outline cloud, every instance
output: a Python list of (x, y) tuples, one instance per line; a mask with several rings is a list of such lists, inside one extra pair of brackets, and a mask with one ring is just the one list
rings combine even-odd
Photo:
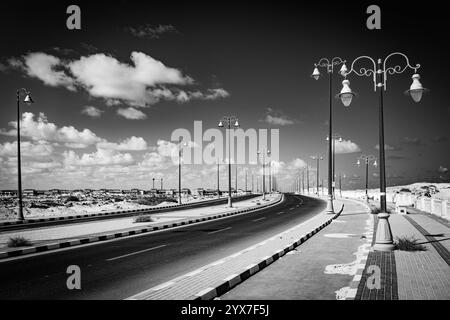
[(164, 157), (164, 156), (157, 152), (152, 152), (150, 153), (146, 153), (143, 158), (142, 163), (141, 161), (138, 165), (139, 167), (144, 168), (151, 170), (162, 170), (167, 168), (172, 162), (166, 160), (168, 159)]
[(141, 137), (137, 137), (133, 136), (123, 141), (118, 143), (104, 142), (98, 143), (97, 146), (98, 149), (103, 149), (121, 151), (140, 151), (147, 150), (148, 148), (147, 142)]
[(299, 158), (292, 160), (289, 166), (290, 168), (295, 169), (300, 169), (305, 168), (307, 167), (307, 163), (303, 160)]
[(350, 140), (341, 140), (343, 141), (336, 140), (335, 151), (336, 154), (345, 154), (356, 153), (361, 151), (360, 147), (355, 143)]
[[(385, 144), (385, 151), (400, 151), (401, 149), (401, 148), (396, 146)], [(378, 144), (373, 147), (377, 150), (379, 150), (379, 144)]]
[(146, 37), (153, 39), (157, 39), (161, 37), (163, 34), (172, 33), (176, 33), (178, 32), (174, 26), (170, 25), (163, 25), (153, 26), (146, 24), (148, 25), (137, 27), (130, 27), (126, 28), (126, 31), (137, 37), (143, 38)]
[(73, 91), (79, 88), (86, 90), (91, 96), (104, 99), (107, 104), (126, 104), (132, 107), (143, 107), (155, 104), (162, 100), (171, 100), (184, 103), (194, 99), (213, 100), (228, 97), (229, 93), (221, 88), (209, 89), (205, 92), (197, 91), (181, 90), (179, 86), (190, 86), (195, 85), (195, 81), (189, 76), (185, 75), (178, 69), (169, 67), (145, 53), (134, 51), (130, 57), (131, 63), (124, 63), (111, 56), (101, 53), (84, 56), (74, 60), (62, 60), (55, 56), (40, 52), (32, 53), (18, 59), (14, 58), (9, 59), (9, 64), (14, 68), (24, 71), (28, 76), (39, 79), (46, 85), (55, 87), (61, 86)]
[[(29, 138), (36, 141), (42, 141), (64, 143), (67, 147), (76, 148), (84, 148), (102, 141), (102, 139), (97, 136), (90, 129), (84, 129), (80, 131), (71, 126), (65, 126), (60, 128), (53, 123), (48, 122), (47, 118), (44, 113), (40, 113), (36, 120), (33, 113), (26, 112), (22, 114), (21, 127), (21, 136)], [(10, 136), (16, 135), (16, 129), (12, 129), (8, 131), (0, 128), (0, 134)], [(8, 123), (12, 128), (17, 128), (17, 121), (12, 121)]]
[(87, 115), (93, 118), (99, 118), (104, 111), (103, 111), (96, 107), (92, 106), (85, 106), (82, 111), (82, 115), (83, 114)]
[(441, 166), (438, 168), (438, 172), (440, 173), (444, 173), (444, 174), (448, 173), (448, 168)]
[(53, 87), (62, 86), (72, 91), (76, 90), (73, 79), (68, 76), (63, 70), (57, 70), (58, 68), (62, 68), (64, 64), (60, 59), (54, 56), (39, 52), (35, 53), (30, 53), (23, 57), (23, 61), (21, 62), (17, 60), (10, 60), (11, 67), (19, 67), (25, 71), (28, 76), (40, 79), (45, 84)]
[(408, 137), (404, 137), (403, 139), (403, 143), (407, 145), (415, 146), (419, 146), (424, 144), (423, 143), (420, 139), (416, 137), (412, 138)]
[(113, 165), (129, 165), (135, 163), (134, 159), (131, 154), (127, 153), (119, 153), (114, 150), (102, 149), (98, 149), (96, 152), (79, 156), (72, 150), (67, 151), (63, 152), (64, 164), (67, 166), (90, 166)]
[[(35, 143), (27, 141), (21, 141), (21, 155), (25, 156), (34, 157), (46, 157), (52, 155), (54, 150), (53, 146), (45, 142), (39, 142)], [(11, 142), (5, 142), (4, 144), (0, 144), (0, 157), (17, 157), (17, 141)]]
[(299, 122), (297, 120), (290, 118), (284, 114), (281, 110), (275, 110), (271, 108), (266, 108), (266, 113), (263, 119), (259, 121), (265, 122), (272, 125), (284, 126), (291, 125), (292, 125)]
[(127, 119), (132, 120), (142, 120), (147, 118), (147, 115), (141, 111), (136, 109), (132, 107), (127, 107), (129, 108), (120, 108), (117, 110), (117, 114)]

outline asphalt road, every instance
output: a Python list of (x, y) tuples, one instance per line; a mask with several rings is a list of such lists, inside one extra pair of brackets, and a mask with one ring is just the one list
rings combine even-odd
[[(227, 203), (227, 197), (222, 199), (217, 199), (208, 201), (196, 202), (190, 204), (182, 207), (163, 208), (159, 209), (144, 211), (134, 211), (123, 213), (116, 213), (108, 215), (84, 217), (80, 218), (73, 217), (73, 219), (63, 220), (47, 221), (43, 222), (33, 221), (38, 219), (28, 219), (32, 222), (26, 224), (10, 225), (0, 227), (0, 232), (14, 231), (35, 228), (40, 228), (52, 226), (57, 226), (70, 224), (90, 222), (102, 220), (114, 219), (131, 217), (136, 215), (149, 214), (158, 214), (160, 213), (178, 211), (193, 208), (198, 208)], [(258, 195), (249, 195), (245, 196), (238, 196), (232, 201), (237, 202), (257, 197)]]
[[(310, 218), (325, 208), (325, 204), (322, 200), (286, 195), (286, 200), (277, 206), (250, 213), (160, 232), (110, 241), (9, 261), (0, 262), (0, 299), (123, 299), (225, 257), (266, 239)], [(69, 265), (78, 265), (81, 270), (81, 290), (67, 290), (66, 281), (69, 276), (66, 271)]]

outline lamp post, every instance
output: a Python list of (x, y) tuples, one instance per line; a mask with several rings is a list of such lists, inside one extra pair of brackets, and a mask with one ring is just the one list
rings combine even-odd
[(359, 166), (361, 165), (361, 161), (364, 161), (365, 165), (365, 191), (366, 201), (369, 202), (368, 189), (368, 181), (369, 165), (372, 160), (375, 167), (377, 166), (376, 157), (372, 155), (361, 155), (357, 160), (357, 165)]
[(17, 150), (18, 172), (18, 199), (19, 201), (18, 220), (24, 220), (23, 209), (22, 187), (21, 174), (21, 158), (20, 137), (20, 105), (21, 99), (20, 101), (21, 93), (25, 95), (23, 102), (27, 104), (31, 104), (35, 101), (31, 98), (31, 94), (26, 88), (21, 88), (16, 91), (17, 105)]
[[(420, 102), (424, 92), (429, 90), (426, 90), (419, 81), (420, 77), (416, 70), (421, 67), (417, 63), (415, 67), (410, 65), (408, 57), (404, 53), (395, 52), (390, 54), (385, 59), (378, 59), (377, 62), (372, 58), (368, 56), (360, 56), (353, 61), (350, 71), (341, 73), (345, 78), (341, 92), (337, 96), (345, 106), (349, 106), (355, 93), (351, 91), (349, 79), (347, 81), (347, 76), (352, 73), (361, 76), (372, 77), (375, 92), (379, 91), (379, 150), (380, 172), (380, 212), (378, 215), (378, 225), (376, 235), (376, 241), (374, 246), (374, 250), (383, 251), (391, 251), (395, 249), (392, 236), (386, 205), (386, 187), (385, 164), (384, 122), (384, 109), (383, 93), (387, 88), (387, 79), (388, 75), (400, 74), (408, 69), (415, 70), (412, 79), (413, 81), (409, 90), (405, 91), (405, 94), (409, 94), (415, 102)], [(404, 58), (406, 62), (406, 66), (396, 65), (393, 67), (387, 67), (386, 64), (389, 59), (395, 56)], [(355, 63), (364, 59), (371, 63), (371, 68), (362, 68), (354, 69)]]
[(217, 159), (217, 195), (219, 200), (220, 198), (220, 168), (219, 159)]
[[(323, 157), (319, 156), (313, 156), (311, 157), (314, 161), (315, 159), (317, 162), (316, 166), (317, 170), (316, 182), (317, 182), (316, 186), (317, 192), (317, 196), (319, 196), (319, 184), (320, 170), (320, 166), (319, 161), (323, 160)], [(328, 214), (328, 211), (327, 212)]]
[(155, 178), (152, 178), (152, 189), (155, 189)]
[(306, 178), (307, 180), (307, 191), (308, 195), (310, 194), (310, 190), (309, 179), (309, 165), (308, 165), (306, 170), (307, 172)]
[[(334, 69), (334, 67), (338, 66), (342, 64), (340, 71), (341, 75), (342, 74), (347, 71), (345, 63), (346, 61), (338, 57), (335, 57), (330, 60), (326, 58), (321, 59), (316, 63), (312, 76), (315, 80), (319, 79), (321, 75), (318, 68), (326, 68), (329, 78), (329, 137), (332, 137), (333, 133), (332, 128), (332, 123), (333, 118), (332, 107), (333, 102), (332, 93), (333, 89), (332, 84)], [(332, 184), (334, 180), (332, 177), (333, 176), (332, 167), (332, 141), (330, 138), (328, 148), (328, 195), (326, 212), (330, 214), (334, 214)]]
[[(336, 177), (336, 173), (335, 171), (336, 163), (336, 140), (338, 140), (340, 142), (344, 141), (343, 140), (342, 136), (338, 134), (334, 134), (332, 137), (333, 141), (332, 148), (332, 178), (333, 176), (332, 185), (332, 191), (333, 199), (335, 199)], [(325, 141), (329, 141), (329, 136), (327, 136)]]
[(183, 146), (187, 146), (187, 143), (182, 143), (182, 139), (180, 138), (178, 147), (179, 151), (178, 158), (178, 167), (179, 175), (178, 180), (179, 184), (178, 189), (179, 197), (178, 195), (179, 203), (180, 204), (182, 204), (181, 189), (181, 165), (183, 153)]
[(222, 128), (226, 128), (226, 130), (228, 134), (228, 184), (228, 207), (232, 207), (231, 183), (231, 146), (230, 133), (232, 126), (235, 128), (239, 127), (239, 123), (237, 118), (234, 116), (225, 116), (220, 121), (218, 125), (218, 127)]
[(267, 152), (264, 148), (262, 152), (258, 150), (257, 152), (258, 156), (262, 154), (262, 174), (262, 184), (263, 200), (265, 200), (265, 190), (266, 192), (265, 187), (265, 157), (267, 153), (267, 156), (270, 156), (270, 150), (267, 150)]
[(160, 181), (160, 188), (162, 192), (163, 189), (163, 178), (161, 178)]

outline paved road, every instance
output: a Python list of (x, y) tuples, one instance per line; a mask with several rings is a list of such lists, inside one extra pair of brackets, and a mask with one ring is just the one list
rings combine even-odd
[[(123, 299), (232, 254), (266, 239), (310, 218), (325, 208), (325, 203), (321, 200), (288, 195), (284, 202), (276, 206), (251, 213), (161, 232), (116, 240), (10, 261), (0, 262), (0, 299)], [(82, 290), (68, 290), (66, 286), (67, 275), (66, 270), (69, 265), (77, 265), (81, 268)]]
[[(1, 226), (0, 228), (0, 232), (7, 232), (35, 228), (40, 228), (52, 226), (57, 226), (70, 224), (90, 222), (102, 220), (125, 218), (148, 213), (153, 214), (184, 210), (192, 208), (198, 208), (227, 203), (227, 197), (222, 199), (218, 199), (206, 201), (194, 202), (186, 206), (180, 207), (164, 208), (145, 211), (135, 211), (123, 213), (117, 213), (109, 215), (94, 216), (78, 218), (74, 217), (73, 219), (65, 220), (60, 220), (40, 222), (35, 222), (24, 224)], [(260, 195), (245, 195), (236, 197), (232, 202), (238, 202), (257, 197)], [(28, 219), (31, 220), (38, 220), (37, 219)]]

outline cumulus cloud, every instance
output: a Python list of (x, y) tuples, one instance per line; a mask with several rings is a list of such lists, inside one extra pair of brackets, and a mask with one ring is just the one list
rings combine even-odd
[(267, 108), (266, 111), (264, 118), (260, 121), (273, 125), (283, 126), (292, 125), (298, 122), (299, 121), (291, 118), (290, 118), (281, 111), (279, 110), (275, 110), (271, 108)]
[(132, 120), (142, 120), (147, 118), (147, 115), (141, 111), (136, 109), (132, 107), (128, 107), (130, 108), (120, 108), (117, 110), (117, 114), (127, 119)]
[[(43, 141), (35, 143), (27, 141), (21, 141), (21, 153), (23, 156), (38, 157), (46, 157), (52, 155), (54, 150), (53, 146)], [(11, 143), (7, 142), (0, 144), (0, 157), (17, 157), (17, 141), (15, 141)]]
[(104, 111), (103, 111), (96, 107), (92, 106), (85, 106), (82, 111), (82, 115), (83, 114), (87, 115), (93, 118), (99, 118)]
[(335, 150), (336, 154), (345, 154), (356, 153), (361, 151), (360, 147), (355, 143), (350, 140), (346, 140), (338, 141), (339, 140), (336, 141)]
[(303, 160), (299, 158), (295, 159), (290, 163), (290, 168), (297, 169), (302, 169), (307, 167), (307, 163)]
[(76, 154), (73, 150), (63, 152), (64, 164), (67, 166), (91, 166), (114, 165), (130, 165), (134, 163), (134, 159), (131, 154), (127, 153), (120, 153), (114, 150), (102, 149), (98, 149), (97, 151), (89, 154), (85, 153), (80, 156)]
[(180, 90), (180, 86), (195, 85), (194, 80), (189, 76), (185, 75), (178, 69), (169, 67), (145, 53), (133, 51), (130, 58), (131, 63), (124, 63), (111, 56), (101, 53), (84, 56), (72, 61), (62, 60), (55, 56), (40, 52), (29, 54), (19, 59), (13, 58), (9, 59), (9, 65), (17, 69), (23, 70), (28, 76), (39, 79), (45, 84), (51, 86), (62, 86), (73, 91), (80, 87), (86, 90), (91, 96), (104, 99), (107, 104), (126, 104), (133, 107), (143, 107), (155, 104), (163, 99), (176, 101), (180, 103), (184, 103), (194, 99), (212, 100), (226, 97), (230, 94), (223, 89), (209, 89), (204, 92), (198, 91)]
[(143, 158), (143, 160), (139, 163), (138, 167), (144, 168), (148, 170), (162, 170), (168, 168), (166, 167), (172, 163), (166, 159), (164, 156), (157, 152), (152, 152), (150, 153), (146, 153)]
[(126, 28), (126, 31), (137, 37), (143, 38), (146, 37), (153, 39), (156, 39), (160, 38), (163, 34), (172, 33), (177, 33), (177, 32), (176, 28), (172, 25), (164, 25), (152, 26), (148, 24), (147, 25), (136, 27), (130, 27)]
[(140, 151), (147, 150), (148, 148), (147, 142), (141, 137), (137, 137), (133, 136), (123, 141), (118, 143), (106, 142), (107, 141), (103, 142), (97, 144), (97, 148), (100, 149), (104, 149), (120, 151)]
[(63, 62), (58, 58), (54, 56), (39, 52), (35, 53), (30, 53), (23, 57), (23, 61), (16, 60), (14, 59), (10, 60), (10, 64), (14, 67), (22, 68), (26, 72), (28, 76), (40, 79), (46, 85), (55, 87), (62, 86), (72, 91), (76, 90), (73, 79), (68, 76), (63, 70), (57, 70), (64, 66)]
[[(87, 147), (103, 140), (89, 129), (78, 130), (72, 126), (64, 126), (60, 128), (55, 124), (48, 122), (47, 118), (44, 113), (40, 113), (35, 120), (35, 114), (27, 112), (22, 114), (21, 127), (21, 136), (29, 138), (36, 141), (42, 141), (64, 143), (67, 147), (76, 148), (83, 148)], [(0, 128), (0, 134), (5, 135), (12, 136), (16, 135), (17, 121), (12, 121), (8, 123), (13, 129), (6, 131)]]

